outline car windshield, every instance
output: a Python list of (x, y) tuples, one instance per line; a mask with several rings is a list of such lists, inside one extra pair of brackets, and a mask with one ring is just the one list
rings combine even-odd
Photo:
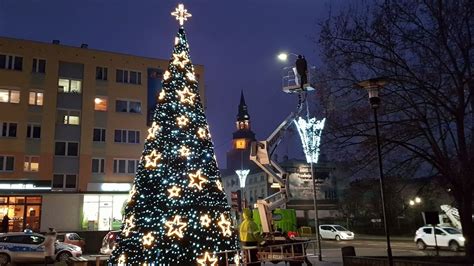
[(447, 233), (452, 234), (461, 234), (461, 233), (458, 229), (452, 228), (443, 228)]
[(333, 227), (338, 231), (349, 231), (349, 230), (341, 226), (338, 225)]

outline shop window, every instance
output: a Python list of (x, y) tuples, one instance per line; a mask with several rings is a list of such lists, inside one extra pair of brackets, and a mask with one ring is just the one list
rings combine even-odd
[(45, 73), (46, 64), (46, 60), (44, 59), (40, 59), (34, 58), (33, 61), (32, 68), (32, 72), (35, 73)]
[(41, 126), (36, 124), (28, 124), (27, 127), (27, 138), (36, 139), (40, 139), (41, 135)]
[(16, 103), (14, 104), (20, 103), (20, 92), (19, 90), (1, 89), (0, 90), (0, 102), (5, 103)]
[(97, 111), (107, 111), (107, 98), (105, 97), (96, 97), (94, 100), (94, 110)]
[(24, 171), (27, 172), (38, 172), (39, 170), (39, 156), (25, 156), (24, 167)]
[(41, 204), (42, 201), (40, 196), (34, 197), (35, 196), (31, 197), (27, 197), (27, 199), (26, 197), (27, 203), (34, 204)]
[(4, 137), (16, 137), (17, 133), (17, 123), (9, 122), (3, 122), (2, 125), (2, 129), (1, 136)]
[(70, 79), (60, 78), (58, 81), (58, 91), (62, 93), (81, 93), (82, 87), (82, 82), (83, 81)]
[(44, 96), (43, 92), (35, 91), (30, 91), (29, 94), (29, 105), (42, 106), (43, 104), (43, 96)]

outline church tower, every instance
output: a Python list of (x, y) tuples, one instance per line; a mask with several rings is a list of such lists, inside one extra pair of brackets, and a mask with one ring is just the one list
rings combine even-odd
[(245, 102), (243, 91), (241, 91), (240, 103), (239, 103), (237, 116), (236, 123), (236, 131), (233, 132), (232, 146), (231, 150), (227, 154), (227, 169), (249, 169), (254, 164), (249, 161), (250, 147), (250, 143), (255, 140), (255, 133), (251, 129), (250, 116), (248, 113), (248, 108)]

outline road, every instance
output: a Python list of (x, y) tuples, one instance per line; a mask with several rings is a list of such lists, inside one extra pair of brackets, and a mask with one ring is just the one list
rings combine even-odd
[[(362, 239), (350, 241), (342, 241), (338, 242), (334, 240), (323, 240), (321, 244), (322, 250), (322, 256), (323, 262), (319, 262), (317, 256), (313, 256), (313, 248), (309, 247), (307, 251), (310, 255), (310, 260), (314, 265), (329, 266), (343, 265), (342, 264), (341, 248), (345, 246), (355, 246), (356, 255), (361, 256), (386, 256), (386, 245), (383, 238), (374, 237), (371, 240), (369, 236), (368, 239)], [(394, 256), (433, 256), (437, 254), (433, 248), (429, 248), (426, 250), (418, 250), (413, 241), (406, 239), (394, 239), (391, 241), (392, 251)], [(464, 252), (453, 252), (446, 250), (440, 250), (440, 256), (459, 256), (464, 255)], [(45, 265), (43, 264), (33, 264), (14, 264), (18, 266), (35, 265)], [(273, 265), (284, 265), (284, 263), (272, 264)]]

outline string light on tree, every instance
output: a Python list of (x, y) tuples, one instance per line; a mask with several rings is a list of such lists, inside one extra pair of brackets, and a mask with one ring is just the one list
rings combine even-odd
[(172, 221), (167, 221), (165, 224), (168, 229), (167, 236), (171, 237), (172, 236), (176, 236), (180, 238), (183, 238), (183, 230), (186, 228), (187, 224), (187, 223), (181, 221), (181, 217), (180, 215), (176, 215)]
[[(151, 117), (152, 127), (148, 133), (131, 192), (123, 213), (124, 220), (120, 235), (113, 250), (108, 264), (116, 266), (119, 262), (131, 265), (199, 265), (198, 259), (205, 265), (215, 265), (219, 262), (232, 263), (232, 256), (227, 258), (222, 252), (228, 250), (237, 250), (238, 242), (233, 230), (230, 220), (231, 214), (225, 193), (219, 189), (222, 185), (215, 155), (213, 143), (199, 93), (197, 74), (202, 69), (194, 69), (189, 52), (189, 46), (184, 28), (180, 26), (175, 39), (171, 40), (174, 45), (169, 63), (163, 74), (162, 86), (157, 99), (157, 104)], [(174, 14), (182, 25), (190, 15), (180, 4)]]
[(217, 180), (216, 182), (217, 188), (221, 191), (223, 191), (223, 187), (221, 181)]
[(206, 251), (202, 258), (200, 258), (196, 261), (198, 262), (200, 266), (209, 266), (207, 265), (215, 266), (217, 265), (218, 259), (215, 257), (210, 255), (210, 253)]
[(131, 202), (136, 192), (135, 184), (133, 184), (131, 190), (130, 189), (128, 197), (127, 199), (127, 203)]

